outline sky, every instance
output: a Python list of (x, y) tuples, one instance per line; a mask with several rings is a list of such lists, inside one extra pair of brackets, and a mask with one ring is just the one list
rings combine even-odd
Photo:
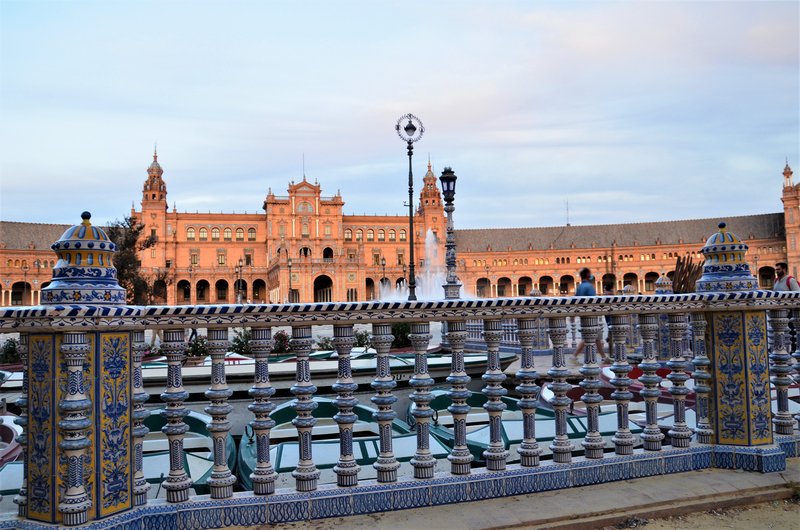
[(123, 218), (139, 200), (156, 141), (170, 203), (180, 211), (259, 212), (268, 189), (285, 196), (289, 181), (318, 180), (326, 197), (342, 192), (345, 214), (407, 214), (407, 158), (405, 145), (393, 128), (399, 117), (410, 112), (421, 118), (426, 131), (413, 152), (416, 197), (430, 156), (436, 175), (450, 165), (458, 176), (454, 218), (456, 228), (606, 224), (740, 215), (782, 211), (780, 196), (785, 162), (800, 171), (800, 2), (724, 2), (340, 1), (0, 1), (0, 220), (77, 224), (82, 210), (90, 210), (96, 224)]

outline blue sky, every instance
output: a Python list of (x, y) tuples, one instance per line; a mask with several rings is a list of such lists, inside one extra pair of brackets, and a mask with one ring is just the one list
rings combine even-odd
[(799, 2), (547, 2), (231, 1), (53, 2), (1, 0), (0, 9), (0, 137), (1, 219), (72, 224), (88, 208), (99, 223), (123, 217), (140, 197), (155, 140), (172, 204), (182, 211), (257, 212), (268, 189), (283, 195), (290, 180), (302, 179), (302, 156), (308, 180), (318, 179), (326, 196), (342, 191), (346, 213), (406, 214), (407, 162), (405, 147), (392, 128), (398, 117), (411, 111), (422, 119), (427, 131), (416, 147), (414, 170), (419, 190), (429, 152), (437, 175), (449, 164), (459, 177), (454, 221), (463, 228), (563, 225), (567, 200), (573, 225), (725, 216), (780, 211), (783, 160), (800, 169)]

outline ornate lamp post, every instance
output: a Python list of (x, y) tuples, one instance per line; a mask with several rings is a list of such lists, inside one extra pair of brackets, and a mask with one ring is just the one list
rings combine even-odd
[(293, 303), (292, 280), (292, 259), (288, 257), (288, 261), (289, 283), (289, 287), (288, 291), (289, 303)]
[(489, 266), (488, 264), (484, 266), (485, 272), (485, 276), (487, 280), (487, 283), (488, 293), (484, 293), (484, 297), (489, 298), (491, 298), (492, 293), (491, 292), (491, 282), (489, 276)]
[[(417, 117), (412, 114), (406, 114), (397, 121), (395, 128), (397, 133), (403, 141), (407, 142), (407, 147), (409, 162), (409, 170), (408, 185), (409, 199), (408, 203), (409, 211), (410, 251), (408, 289), (408, 300), (413, 301), (417, 300), (415, 292), (416, 287), (415, 272), (414, 243), (414, 208), (412, 163), (413, 149), (413, 144), (420, 140), (425, 130), (423, 124)], [(404, 120), (408, 122), (403, 126)]]
[(403, 282), (405, 283), (407, 282), (406, 277), (407, 272), (407, 268), (404, 262), (403, 266), (402, 271), (403, 269)]
[[(386, 278), (386, 272), (385, 274), (386, 265), (386, 261), (385, 257), (381, 257), (382, 274), (381, 283), (381, 292), (383, 290), (388, 282)], [(382, 292), (381, 293), (382, 298), (383, 296), (383, 292)]]
[(456, 248), (452, 216), (454, 209), (454, 200), (456, 183), (457, 177), (450, 167), (445, 167), (440, 177), (445, 204), (444, 210), (447, 216), (446, 237), (446, 263), (447, 271), (446, 282), (443, 286), (445, 294), (445, 299), (456, 299), (460, 298), (460, 289), (461, 285), (456, 274)]
[(243, 268), (243, 260), (240, 258), (236, 267), (235, 268), (236, 278), (237, 276), (236, 283), (236, 298), (237, 304), (242, 304), (242, 295), (241, 288)]
[[(27, 264), (23, 264), (22, 269), (24, 277), (23, 284), (23, 305), (26, 305), (26, 300), (28, 297), (28, 292), (27, 275), (29, 268)], [(29, 299), (27, 305), (31, 305)]]

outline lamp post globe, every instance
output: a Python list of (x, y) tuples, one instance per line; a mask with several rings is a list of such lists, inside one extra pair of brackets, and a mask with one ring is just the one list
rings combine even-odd
[(412, 114), (405, 114), (399, 118), (395, 126), (395, 129), (398, 135), (407, 145), (407, 150), (409, 162), (408, 188), (409, 198), (408, 204), (409, 210), (409, 251), (409, 268), (408, 291), (408, 300), (413, 301), (417, 300), (415, 292), (416, 288), (414, 248), (414, 210), (413, 181), (412, 161), (413, 153), (413, 144), (421, 139), (424, 133), (425, 129), (421, 121), (417, 117)]
[(446, 249), (445, 260), (447, 273), (446, 282), (443, 286), (445, 294), (445, 299), (456, 299), (460, 298), (460, 289), (461, 285), (456, 274), (456, 248), (454, 232), (453, 219), (455, 190), (457, 177), (451, 167), (445, 167), (440, 177), (445, 205), (444, 210), (447, 216), (446, 235)]

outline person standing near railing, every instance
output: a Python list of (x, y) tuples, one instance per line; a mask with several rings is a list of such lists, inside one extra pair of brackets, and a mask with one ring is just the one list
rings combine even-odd
[[(775, 264), (776, 278), (773, 285), (773, 291), (800, 291), (800, 285), (795, 277), (788, 275), (788, 264), (784, 262), (779, 262)], [(793, 318), (789, 318), (789, 333), (791, 344), (791, 351), (796, 351), (797, 336)], [(791, 314), (795, 311), (790, 311), (790, 317), (794, 315)]]
[[(576, 297), (583, 296), (597, 296), (596, 290), (594, 286), (594, 278), (589, 268), (582, 268), (579, 272), (581, 282), (576, 289), (575, 294)], [(596, 342), (599, 356), (601, 359), (605, 357), (602, 334), (599, 334)], [(582, 339), (576, 349), (573, 357), (578, 360), (585, 347), (585, 343)]]

